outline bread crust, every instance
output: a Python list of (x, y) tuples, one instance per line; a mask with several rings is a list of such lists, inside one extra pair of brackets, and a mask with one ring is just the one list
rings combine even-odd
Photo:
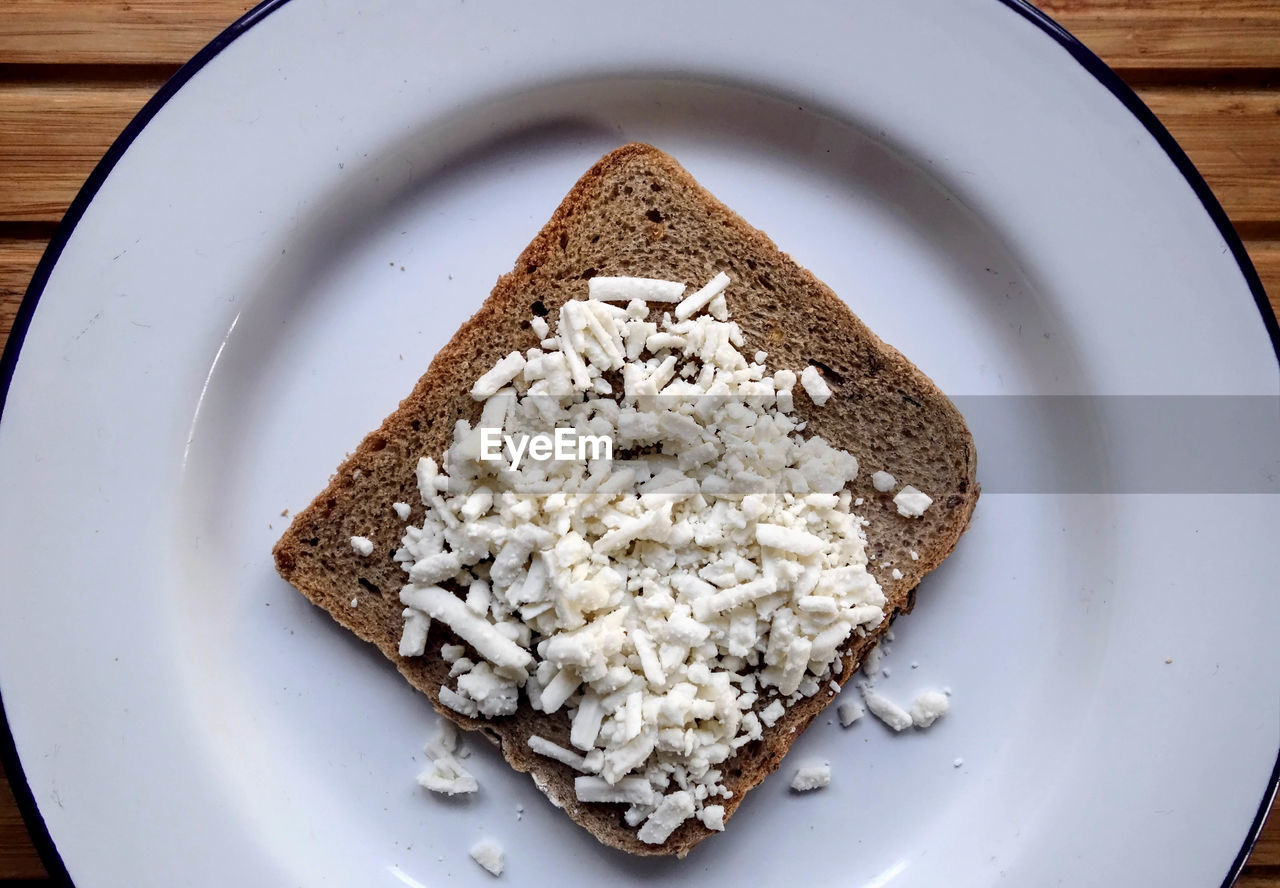
[[(728, 305), (746, 340), (744, 353), (766, 350), (770, 369), (819, 367), (835, 395), (819, 409), (797, 388), (796, 411), (809, 421), (808, 429), (858, 457), (862, 469), (850, 488), (866, 501), (856, 511), (868, 520), (868, 557), (888, 600), (887, 618), (874, 633), (852, 638), (842, 657), (841, 685), (847, 682), (897, 614), (911, 610), (917, 583), (952, 551), (969, 522), (979, 495), (973, 439), (957, 409), (927, 376), (865, 326), (837, 295), (701, 186), (672, 158), (650, 145), (631, 143), (608, 153), (580, 179), (474, 315), (438, 353), (407, 399), (338, 468), (325, 490), (297, 516), (272, 551), (279, 574), (341, 625), (380, 650), (442, 715), (497, 742), (511, 767), (529, 774), (548, 797), (601, 842), (633, 854), (683, 856), (712, 832), (695, 819), (686, 820), (662, 845), (646, 845), (622, 819), (623, 805), (577, 802), (571, 768), (530, 753), (526, 741), (534, 732), (568, 747), (569, 720), (563, 712), (549, 715), (523, 707), (512, 717), (470, 719), (439, 704), (438, 692), (450, 668), (438, 655), (441, 645), (459, 641), (438, 622), (432, 624), (426, 657), (404, 658), (397, 654), (402, 622), (398, 593), (406, 579), (390, 556), (399, 545), (404, 525), (390, 508), (396, 500), (413, 504), (410, 522), (421, 524), (424, 514), (413, 469), (423, 454), (440, 461), (457, 419), (477, 420), (480, 407), (467, 394), (473, 381), (509, 351), (537, 347), (539, 339), (527, 322), (536, 313), (553, 323), (564, 300), (586, 296), (586, 279), (595, 274), (624, 274), (702, 283), (722, 269), (731, 273)], [(782, 719), (725, 763), (725, 819), (730, 819), (749, 791), (777, 768), (790, 745), (832, 699), (821, 692), (790, 707)], [(935, 503), (920, 519), (899, 517), (890, 495), (874, 490), (869, 475), (882, 468), (933, 496)], [(352, 535), (375, 541), (375, 554), (364, 559), (351, 550)], [(890, 560), (902, 578), (875, 567)]]

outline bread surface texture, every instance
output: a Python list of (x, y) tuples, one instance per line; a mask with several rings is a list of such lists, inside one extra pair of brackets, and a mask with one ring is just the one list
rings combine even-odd
[[(661, 845), (645, 845), (622, 819), (623, 804), (581, 803), (575, 798), (573, 769), (530, 752), (526, 740), (535, 733), (567, 747), (570, 721), (563, 711), (549, 715), (523, 706), (513, 716), (471, 719), (439, 704), (438, 693), (451, 668), (438, 654), (442, 645), (459, 642), (441, 622), (432, 622), (426, 656), (405, 659), (397, 653), (403, 622), (398, 595), (407, 578), (393, 556), (406, 526), (391, 509), (395, 501), (413, 505), (409, 522), (421, 525), (424, 513), (413, 470), (420, 456), (441, 460), (458, 418), (476, 422), (481, 408), (468, 394), (474, 381), (508, 353), (537, 347), (540, 339), (528, 322), (537, 314), (553, 325), (565, 300), (586, 298), (588, 279), (595, 275), (624, 275), (683, 281), (695, 289), (722, 270), (731, 276), (727, 305), (746, 340), (743, 354), (766, 351), (769, 370), (818, 367), (834, 395), (819, 408), (796, 386), (796, 414), (808, 421), (807, 431), (856, 456), (862, 469), (850, 489), (865, 502), (854, 511), (868, 520), (868, 564), (887, 596), (886, 618), (876, 632), (848, 641), (837, 680), (844, 685), (898, 613), (911, 609), (916, 585), (950, 553), (968, 524), (979, 494), (973, 441), (958, 410), (921, 371), (869, 330), (836, 294), (698, 184), (673, 158), (651, 146), (633, 142), (608, 153), (581, 178), (481, 306), (442, 349), (407, 398), (339, 467), (327, 486), (294, 520), (273, 550), (278, 573), (342, 626), (379, 649), (448, 718), (495, 741), (512, 768), (528, 773), (546, 795), (601, 842), (634, 854), (683, 855), (712, 833), (695, 818), (686, 821)], [(724, 764), (728, 821), (749, 791), (777, 768), (790, 745), (832, 698), (825, 691), (796, 703), (759, 741), (747, 744)], [(918, 519), (899, 516), (892, 494), (876, 491), (869, 477), (880, 468), (934, 497), (934, 504)], [(374, 541), (374, 554), (364, 558), (351, 548), (353, 535)], [(877, 566), (886, 560), (902, 573), (899, 579)]]

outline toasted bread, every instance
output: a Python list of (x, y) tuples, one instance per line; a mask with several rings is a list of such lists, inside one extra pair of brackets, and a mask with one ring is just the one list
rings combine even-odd
[[(798, 391), (795, 409), (809, 421), (807, 430), (856, 455), (864, 469), (852, 485), (854, 495), (866, 499), (857, 511), (868, 519), (868, 556), (889, 603), (879, 630), (849, 642), (837, 680), (845, 684), (897, 614), (911, 609), (917, 584), (949, 554), (967, 525), (979, 496), (973, 441), (958, 410), (920, 370), (871, 332), (831, 290), (703, 188), (668, 155), (645, 144), (628, 144), (606, 155), (581, 178), (476, 313), (438, 354), (412, 392), (340, 467), (324, 491), (301, 513), (273, 549), (278, 573), (343, 626), (377, 647), (446, 717), (495, 741), (512, 767), (529, 774), (552, 801), (603, 843), (634, 854), (684, 855), (711, 832), (696, 819), (687, 820), (661, 845), (645, 845), (622, 820), (622, 805), (578, 802), (571, 768), (531, 753), (526, 738), (535, 733), (567, 746), (570, 721), (563, 712), (548, 715), (523, 706), (515, 715), (490, 719), (470, 719), (439, 704), (438, 692), (450, 672), (438, 649), (458, 640), (439, 622), (432, 627), (425, 657), (403, 658), (397, 652), (403, 622), (398, 594), (406, 575), (392, 558), (405, 527), (389, 507), (395, 501), (415, 503), (410, 521), (421, 523), (424, 513), (413, 470), (421, 455), (440, 460), (459, 418), (475, 423), (481, 408), (468, 394), (472, 383), (507, 353), (539, 345), (529, 317), (544, 314), (553, 322), (565, 300), (584, 297), (592, 275), (630, 275), (700, 283), (725, 269), (735, 281), (728, 295), (729, 310), (745, 336), (747, 353), (765, 349), (770, 367), (818, 367), (835, 394), (819, 409)], [(793, 741), (832, 698), (825, 692), (799, 701), (758, 741), (747, 744), (725, 764), (726, 816), (731, 816), (748, 792), (777, 767)], [(869, 478), (880, 467), (933, 496), (935, 503), (920, 517), (904, 517)], [(352, 551), (351, 536), (367, 537), (377, 546), (371, 558)], [(891, 560), (901, 578), (873, 566)]]

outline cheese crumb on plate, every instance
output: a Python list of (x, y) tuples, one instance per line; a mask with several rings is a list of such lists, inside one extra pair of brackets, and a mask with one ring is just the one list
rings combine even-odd
[(503, 850), (497, 842), (491, 839), (484, 838), (470, 848), (470, 855), (478, 864), (495, 877), (499, 876), (504, 872), (505, 863)]
[(830, 783), (831, 777), (830, 767), (827, 763), (805, 766), (798, 769), (793, 778), (790, 785), (791, 789), (799, 792), (803, 792), (827, 787)]

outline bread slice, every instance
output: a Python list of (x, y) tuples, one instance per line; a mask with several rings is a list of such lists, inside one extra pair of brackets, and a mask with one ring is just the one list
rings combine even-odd
[[(871, 332), (832, 291), (704, 189), (668, 155), (646, 144), (628, 144), (606, 155), (582, 177), (476, 313), (438, 354), (413, 391), (338, 469), (325, 490), (299, 515), (273, 549), (278, 573), (343, 626), (377, 647), (448, 718), (495, 741), (513, 768), (529, 773), (548, 798), (603, 843), (636, 854), (683, 855), (711, 833), (696, 818), (685, 821), (662, 845), (644, 845), (622, 819), (623, 805), (578, 802), (574, 790), (575, 771), (529, 751), (526, 738), (536, 733), (568, 747), (569, 720), (563, 711), (549, 716), (524, 706), (513, 716), (473, 720), (440, 705), (437, 694), (450, 669), (438, 654), (441, 645), (458, 641), (440, 622), (433, 622), (426, 656), (406, 659), (397, 654), (403, 619), (398, 594), (407, 577), (392, 557), (404, 531), (390, 504), (400, 501), (414, 504), (411, 521), (420, 525), (424, 516), (413, 468), (423, 454), (440, 460), (459, 417), (475, 423), (481, 408), (468, 394), (474, 381), (509, 352), (537, 347), (539, 339), (528, 322), (536, 314), (554, 320), (564, 300), (584, 297), (592, 275), (631, 275), (701, 283), (723, 269), (731, 275), (728, 305), (746, 340), (744, 354), (767, 350), (769, 369), (818, 367), (835, 394), (819, 409), (796, 387), (796, 412), (809, 420), (808, 429), (858, 457), (862, 470), (852, 488), (866, 502), (855, 511), (867, 519), (869, 566), (883, 587), (889, 617), (911, 609), (917, 584), (951, 552), (968, 523), (979, 494), (973, 441), (956, 407), (909, 361)], [(822, 693), (798, 702), (758, 741), (746, 745), (725, 763), (726, 818), (781, 761), (792, 742), (832, 698)], [(932, 496), (935, 504), (919, 518), (901, 517), (888, 494), (873, 489), (869, 475), (881, 468)], [(891, 622), (887, 618), (878, 631), (848, 644), (839, 681), (845, 683)], [(377, 545), (372, 557), (356, 555), (350, 537), (365, 536)], [(901, 579), (875, 566), (891, 560)]]

